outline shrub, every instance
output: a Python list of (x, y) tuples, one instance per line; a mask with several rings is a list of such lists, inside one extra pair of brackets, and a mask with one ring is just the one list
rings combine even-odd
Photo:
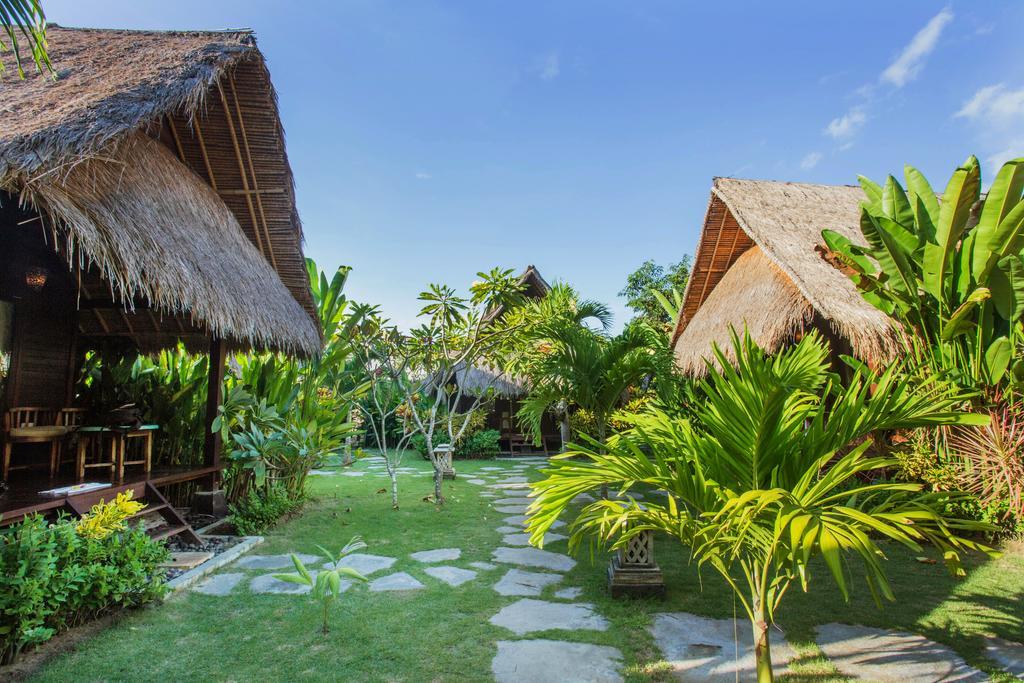
[(59, 631), (82, 623), (115, 609), (139, 605), (161, 598), (166, 590), (159, 565), (169, 557), (166, 548), (137, 528), (130, 528), (98, 537), (79, 532), (80, 523), (63, 517), (51, 525), (40, 516), (34, 515), (0, 533), (0, 662), (11, 663), (23, 649), (46, 641)]
[(499, 444), (500, 434), (499, 430), (489, 429), (485, 429), (477, 432), (464, 439), (458, 446), (456, 452), (457, 457), (466, 458), (484, 458), (491, 457), (498, 454), (500, 450)]
[(230, 520), (240, 535), (259, 534), (272, 526), (281, 518), (298, 510), (304, 502), (304, 497), (292, 498), (283, 486), (274, 484), (261, 489), (253, 489), (237, 503), (230, 505)]

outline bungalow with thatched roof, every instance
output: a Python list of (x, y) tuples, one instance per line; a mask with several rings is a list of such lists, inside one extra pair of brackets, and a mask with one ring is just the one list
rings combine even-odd
[[(520, 401), (529, 392), (521, 378), (510, 377), (485, 367), (459, 368), (456, 374), (456, 380), (463, 388), (466, 393), (476, 396), (486, 392), (492, 392), (496, 398), (489, 406), (484, 423), (484, 428), (500, 431), (499, 446), (503, 452), (514, 453), (529, 451), (533, 449), (533, 440), (520, 431), (516, 417)], [(531, 299), (540, 299), (547, 295), (551, 287), (534, 265), (529, 265), (518, 277), (523, 295)], [(542, 451), (547, 452), (547, 443), (560, 443), (558, 426), (551, 416), (546, 416), (542, 422)], [(499, 307), (488, 314), (488, 320), (494, 320), (502, 315), (503, 309)], [(463, 404), (468, 405), (473, 402), (464, 398)]]
[[(0, 132), (0, 233), (5, 255), (0, 271), (0, 356), (10, 364), (0, 375), (0, 399), (9, 418), (23, 405), (58, 410), (70, 405), (73, 379), (84, 350), (114, 339), (150, 351), (182, 342), (212, 352), (208, 421), (218, 405), (226, 347), (271, 349), (306, 355), (318, 353), (321, 341), (301, 247), (302, 233), (275, 95), (264, 58), (251, 31), (175, 32), (73, 29), (51, 25), (46, 32), (56, 78), (37, 73), (20, 80), (8, 54), (2, 75), (3, 108)], [(220, 468), (218, 439), (208, 432), (204, 466), (177, 471), (155, 469), (118, 485), (166, 484), (199, 478), (214, 480)], [(0, 504), (6, 522), (40, 502), (8, 495)], [(65, 476), (51, 467), (51, 484)], [(47, 507), (67, 506), (65, 500), (49, 500)]]
[(832, 343), (834, 352), (850, 353), (870, 362), (890, 358), (895, 350), (895, 329), (890, 318), (864, 300), (847, 276), (823, 258), (821, 231), (832, 229), (853, 240), (860, 241), (859, 221), (862, 192), (858, 187), (715, 178), (682, 308), (672, 334), (672, 345), (679, 368), (690, 376), (703, 374), (714, 343), (729, 354), (730, 327), (742, 332), (744, 324), (758, 345), (772, 353), (810, 328), (819, 329)]

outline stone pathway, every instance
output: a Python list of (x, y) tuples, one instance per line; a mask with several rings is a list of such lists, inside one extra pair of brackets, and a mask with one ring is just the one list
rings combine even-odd
[(569, 604), (565, 603), (556, 603), (528, 598), (524, 598), (503, 608), (489, 620), (491, 624), (503, 627), (519, 635), (540, 631), (561, 630), (575, 631), (584, 630), (605, 631), (608, 627), (607, 620), (595, 612), (594, 606), (586, 603)]
[(424, 584), (419, 581), (409, 574), (405, 572), (398, 572), (374, 580), (369, 583), (369, 590), (373, 592), (414, 590), (424, 588)]
[(906, 681), (910, 683), (986, 681), (988, 676), (968, 665), (951, 649), (919, 635), (853, 625), (830, 623), (816, 628), (816, 643), (841, 673), (847, 676), (882, 682)]
[(492, 661), (492, 672), (497, 683), (565, 683), (573, 681), (585, 681), (595, 683), (617, 683), (624, 680), (619, 672), (622, 658), (621, 652), (615, 648), (589, 644), (537, 639), (535, 640), (499, 641), (497, 654)]
[(461, 550), (458, 548), (443, 548), (431, 550), (416, 552), (410, 555), (414, 560), (424, 563), (428, 563), (457, 560), (461, 555)]
[[(756, 679), (755, 659), (748, 626), (744, 619), (736, 622), (731, 619), (713, 619), (685, 613), (662, 613), (655, 615), (649, 630), (677, 679), (686, 682), (710, 681), (724, 683), (731, 683), (736, 680), (745, 681)], [(772, 659), (775, 676), (787, 672), (786, 663), (795, 655), (778, 630), (773, 630), (770, 635)]]
[(559, 574), (536, 572), (512, 568), (492, 587), (499, 594), (505, 596), (539, 596), (545, 587), (560, 582), (563, 577)]

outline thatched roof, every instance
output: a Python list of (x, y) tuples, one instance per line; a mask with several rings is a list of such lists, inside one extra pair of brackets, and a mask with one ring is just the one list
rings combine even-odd
[(679, 366), (691, 373), (703, 372), (703, 358), (710, 356), (711, 343), (727, 341), (730, 325), (740, 330), (746, 322), (754, 338), (762, 346), (772, 351), (817, 318), (824, 321), (834, 333), (846, 339), (857, 356), (870, 361), (890, 358), (896, 350), (893, 320), (866, 302), (849, 279), (821, 256), (821, 230), (832, 229), (860, 243), (859, 220), (862, 191), (854, 186), (836, 186), (715, 178), (704, 226), (672, 341)]
[(20, 81), (7, 53), (2, 77), (4, 125), (0, 132), (0, 187), (31, 203), (71, 243), (100, 271), (133, 315), (139, 304), (151, 304), (159, 315), (148, 314), (154, 334), (182, 328), (173, 318), (182, 312), (208, 332), (247, 345), (314, 354), (321, 344), (301, 248), (301, 229), (275, 96), (264, 61), (250, 32), (166, 32), (51, 28), (46, 32), (57, 79), (35, 73)]
[(508, 398), (518, 398), (526, 395), (528, 390), (522, 379), (504, 375), (488, 367), (481, 367), (477, 366), (468, 368), (460, 367), (456, 372), (456, 380), (466, 394), (473, 396), (478, 396), (493, 390), (495, 397)]

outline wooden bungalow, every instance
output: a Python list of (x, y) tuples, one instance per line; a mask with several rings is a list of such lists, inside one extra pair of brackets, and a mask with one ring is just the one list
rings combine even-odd
[[(517, 454), (535, 451), (533, 439), (521, 431), (516, 417), (521, 400), (529, 390), (519, 378), (501, 376), (486, 367), (471, 367), (457, 372), (457, 380), (466, 392), (475, 395), (492, 389), (495, 397), (485, 417), (484, 428), (500, 431), (499, 446), (504, 453)], [(532, 299), (541, 299), (551, 290), (550, 285), (533, 265), (528, 265), (519, 278), (525, 296)], [(547, 453), (551, 447), (557, 449), (560, 442), (558, 425), (549, 414), (543, 419), (541, 452)], [(487, 317), (492, 320), (500, 317), (504, 311), (500, 308), (491, 312)]]
[(710, 358), (713, 342), (730, 356), (730, 327), (742, 332), (745, 325), (756, 342), (771, 353), (810, 329), (817, 329), (832, 343), (833, 353), (850, 353), (870, 362), (891, 358), (896, 349), (896, 333), (890, 318), (865, 301), (848, 278), (825, 259), (821, 231), (830, 228), (857, 242), (862, 240), (859, 229), (859, 206), (864, 194), (858, 187), (715, 178), (703, 227), (680, 314), (672, 334), (672, 345), (679, 368), (689, 375), (702, 375), (706, 370), (705, 358)]
[[(0, 398), (5, 417), (3, 474), (9, 488), (0, 498), (3, 524), (30, 512), (61, 509), (80, 512), (97, 499), (129, 488), (160, 508), (162, 487), (189, 480), (216, 487), (221, 469), (219, 438), (208, 429), (218, 406), (227, 350), (257, 348), (307, 355), (319, 352), (321, 341), (301, 248), (302, 234), (274, 89), (264, 59), (251, 32), (166, 32), (51, 28), (47, 33), (56, 79), (35, 73), (20, 81), (7, 53), (7, 70), (0, 75), (3, 95), (0, 134), (0, 334)], [(211, 353), (203, 464), (189, 467), (125, 461), (125, 444), (67, 459), (62, 436), (82, 420), (72, 404), (72, 388), (85, 350), (113, 340), (149, 351), (184, 342), (191, 348)], [(84, 479), (112, 485), (90, 494), (47, 496), (39, 492), (78, 482), (93, 456), (101, 462)]]

